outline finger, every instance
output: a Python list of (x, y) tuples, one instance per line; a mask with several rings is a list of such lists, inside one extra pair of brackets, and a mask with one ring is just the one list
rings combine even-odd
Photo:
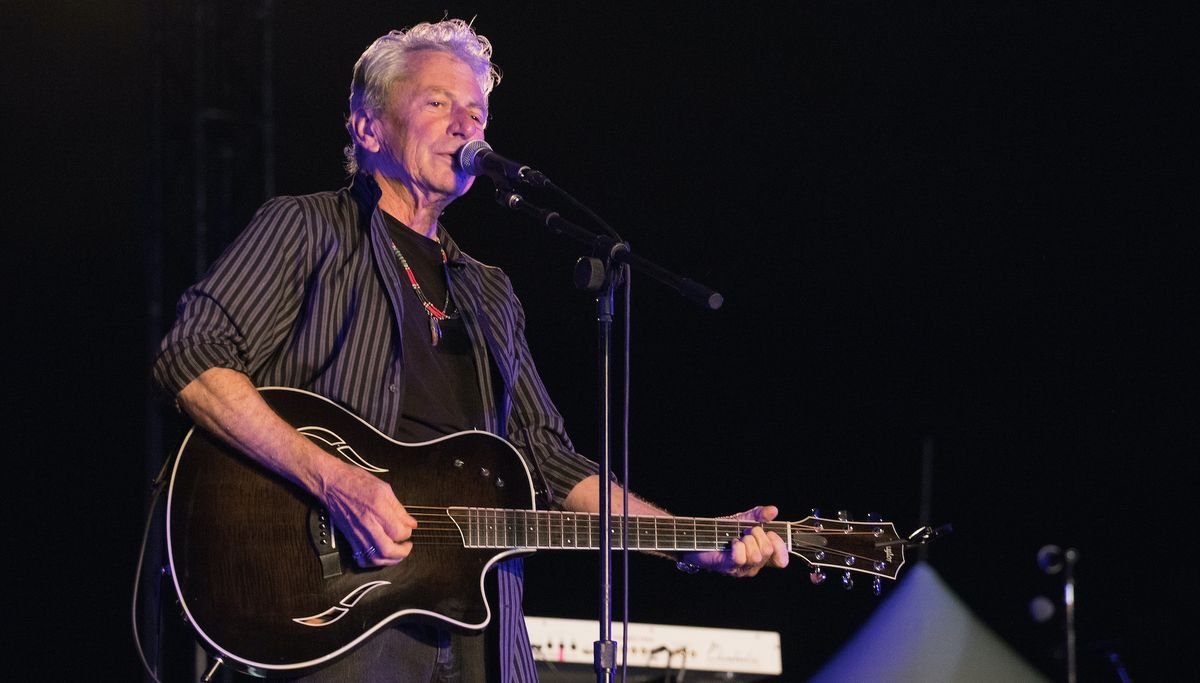
[(727, 567), (725, 571), (731, 572), (736, 570), (746, 564), (748, 555), (746, 544), (742, 539), (734, 539), (731, 543), (728, 553)]
[(401, 543), (410, 540), (415, 525), (410, 525), (402, 521), (398, 516), (389, 515), (380, 519), (382, 533), (395, 543)]
[(418, 527), (419, 525), (417, 519), (411, 516), (404, 507), (397, 501), (399, 508), (398, 521), (410, 530)]
[(788, 566), (790, 558), (786, 542), (775, 532), (769, 532), (767, 536), (771, 545), (773, 546), (772, 562), (774, 566), (781, 568)]
[(763, 506), (758, 506), (735, 515), (738, 520), (749, 521), (762, 521), (761, 517), (763, 512)]
[(761, 561), (755, 564), (765, 564), (774, 553), (776, 549), (774, 545), (770, 540), (766, 531), (760, 525), (753, 528), (751, 533), (756, 543), (761, 555)]
[(417, 520), (411, 516), (395, 496), (389, 487), (386, 491), (386, 499), (382, 501), (376, 515), (382, 526), (384, 534), (397, 543), (405, 541), (409, 539), (413, 530), (418, 526)]
[(761, 566), (763, 559), (762, 550), (756, 537), (753, 532), (743, 536), (741, 541), (745, 549), (745, 558), (743, 563), (740, 563), (745, 567)]
[(363, 542), (358, 548), (360, 564), (364, 566), (383, 566), (395, 564), (403, 560), (412, 552), (412, 541), (397, 542), (390, 537), (379, 524), (368, 522), (366, 526), (369, 532)]

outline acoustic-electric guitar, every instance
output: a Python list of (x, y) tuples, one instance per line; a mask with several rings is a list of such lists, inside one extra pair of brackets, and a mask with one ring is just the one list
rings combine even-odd
[[(261, 676), (298, 675), (316, 670), (342, 657), (392, 621), (410, 619), (436, 620), (465, 631), (482, 631), (492, 616), (483, 589), (484, 574), (501, 558), (543, 550), (597, 550), (603, 521), (591, 514), (536, 509), (533, 480), (523, 458), (506, 440), (482, 431), (468, 431), (413, 445), (392, 440), (352, 413), (319, 395), (295, 389), (261, 389), (262, 398), (284, 419), (326, 451), (387, 481), (410, 514), (418, 520), (410, 556), (394, 566), (363, 569), (352, 559), (349, 546), (332, 527), (326, 510), (304, 492), (198, 428), (191, 429), (181, 446), (170, 479), (166, 527), (170, 570), (185, 617), (206, 648), (228, 666)], [(905, 539), (898, 538), (892, 523), (848, 521), (811, 516), (797, 522), (772, 521), (761, 525), (780, 534), (791, 552), (815, 567), (876, 576), (894, 580), (904, 562)], [(722, 549), (756, 523), (725, 518), (630, 516), (628, 534), (629, 549), (672, 552)], [(622, 520), (616, 516), (610, 521), (613, 546), (621, 547)]]

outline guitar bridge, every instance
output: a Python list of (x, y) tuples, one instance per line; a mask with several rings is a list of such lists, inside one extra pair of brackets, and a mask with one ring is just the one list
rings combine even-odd
[(342, 570), (339, 550), (336, 544), (336, 538), (327, 510), (320, 508), (311, 508), (308, 518), (308, 529), (310, 540), (317, 555), (321, 567), (323, 579), (328, 579), (342, 574)]

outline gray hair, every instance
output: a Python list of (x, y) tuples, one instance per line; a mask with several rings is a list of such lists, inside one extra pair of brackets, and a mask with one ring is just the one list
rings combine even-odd
[[(446, 19), (435, 23), (420, 23), (406, 30), (394, 30), (375, 40), (363, 53), (355, 64), (350, 97), (350, 114), (365, 110), (382, 112), (386, 110), (390, 94), (395, 84), (409, 76), (410, 53), (420, 51), (433, 50), (447, 53), (465, 62), (475, 75), (485, 98), (500, 81), (502, 72), (491, 62), (492, 48), (490, 41), (484, 36), (477, 34), (470, 24), (460, 19)], [(347, 126), (352, 141), (344, 149), (347, 170), (352, 176), (361, 168), (362, 152), (356, 145), (352, 125), (348, 119)]]

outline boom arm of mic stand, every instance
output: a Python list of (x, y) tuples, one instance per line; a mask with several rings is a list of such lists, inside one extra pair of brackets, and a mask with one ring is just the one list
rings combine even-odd
[(503, 206), (531, 217), (554, 233), (564, 235), (612, 256), (617, 262), (626, 261), (634, 270), (646, 275), (677, 291), (685, 298), (705, 308), (716, 310), (723, 305), (723, 296), (700, 283), (680, 276), (650, 261), (630, 252), (627, 246), (610, 237), (592, 232), (564, 218), (556, 212), (535, 206), (511, 190), (498, 188), (496, 192), (497, 201)]

